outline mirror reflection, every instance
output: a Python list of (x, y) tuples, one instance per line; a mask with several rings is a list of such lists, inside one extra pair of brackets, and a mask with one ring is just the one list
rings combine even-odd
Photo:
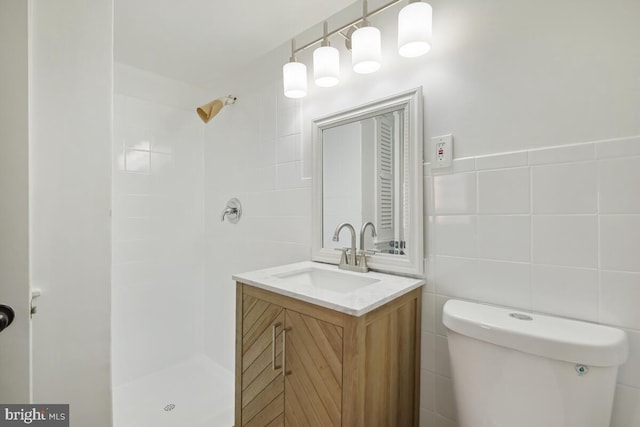
[(337, 242), (332, 240), (336, 227), (344, 222), (351, 223), (359, 234), (362, 225), (369, 221), (373, 223), (377, 232), (375, 237), (369, 232), (365, 233), (364, 248), (379, 253), (398, 255), (407, 255), (405, 236), (406, 205), (408, 194), (407, 176), (408, 160), (405, 114), (404, 109), (397, 109), (335, 126), (322, 129), (322, 247), (327, 248), (350, 247), (350, 233), (343, 233)]

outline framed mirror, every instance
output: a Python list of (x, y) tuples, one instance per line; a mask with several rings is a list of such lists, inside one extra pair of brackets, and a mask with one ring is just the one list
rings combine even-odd
[(351, 223), (356, 231), (356, 247), (360, 249), (360, 232), (362, 225), (369, 221), (374, 224), (378, 236), (373, 237), (370, 228), (365, 232), (364, 247), (373, 253), (368, 260), (369, 267), (374, 270), (421, 277), (424, 273), (423, 260), (423, 157), (422, 88), (412, 90), (314, 120), (312, 124), (314, 165), (313, 176), (313, 215), (312, 260), (337, 264), (341, 255), (336, 248), (351, 247), (351, 234), (344, 229), (336, 243), (332, 240), (336, 227), (343, 222)]

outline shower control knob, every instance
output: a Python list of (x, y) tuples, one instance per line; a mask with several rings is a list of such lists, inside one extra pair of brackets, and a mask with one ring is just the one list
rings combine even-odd
[(12, 308), (8, 306), (4, 305), (0, 305), (0, 332), (7, 328), (14, 320), (15, 314)]

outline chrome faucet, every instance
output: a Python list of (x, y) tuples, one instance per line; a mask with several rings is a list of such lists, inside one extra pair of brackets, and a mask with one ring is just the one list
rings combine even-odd
[(346, 266), (356, 267), (357, 263), (356, 250), (356, 233), (354, 228), (351, 224), (347, 223), (341, 223), (336, 229), (333, 236), (332, 240), (336, 242), (339, 241), (339, 236), (340, 232), (344, 227), (348, 228), (351, 234), (351, 245), (349, 257), (348, 259), (346, 255), (346, 250), (342, 249), (342, 254), (339, 266), (339, 268), (352, 270)]
[[(346, 227), (351, 233), (351, 249), (341, 248), (341, 259), (338, 267), (341, 269), (360, 272), (368, 272), (369, 270), (367, 263), (366, 256), (374, 253), (371, 251), (366, 251), (364, 248), (364, 237), (367, 227), (371, 227), (372, 236), (377, 236), (374, 224), (370, 222), (366, 222), (362, 227), (360, 233), (360, 251), (356, 252), (356, 233), (354, 227), (348, 223), (341, 223), (336, 229), (333, 236), (333, 241), (339, 241), (339, 235), (341, 230)], [(349, 251), (349, 256), (347, 256), (347, 251)]]
[(360, 235), (360, 250), (358, 264), (359, 268), (366, 273), (369, 269), (367, 263), (367, 255), (371, 255), (375, 253), (374, 251), (367, 251), (365, 248), (365, 232), (368, 226), (371, 228), (371, 236), (376, 238), (377, 234), (375, 226), (372, 222), (368, 221), (369, 222), (365, 222), (361, 228)]
[(360, 250), (364, 252), (365, 250), (365, 246), (364, 239), (366, 228), (370, 226), (371, 228), (371, 234), (372, 238), (377, 236), (377, 232), (376, 231), (375, 226), (372, 222), (368, 221), (363, 224), (360, 233)]

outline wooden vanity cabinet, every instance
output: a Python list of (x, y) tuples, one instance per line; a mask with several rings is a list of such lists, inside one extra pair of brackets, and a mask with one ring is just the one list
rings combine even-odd
[(274, 426), (333, 427), (417, 426), (419, 410), (420, 334), (421, 288), (411, 291), (362, 316), (357, 317), (237, 282), (236, 318), (236, 371), (235, 426), (259, 427)]

